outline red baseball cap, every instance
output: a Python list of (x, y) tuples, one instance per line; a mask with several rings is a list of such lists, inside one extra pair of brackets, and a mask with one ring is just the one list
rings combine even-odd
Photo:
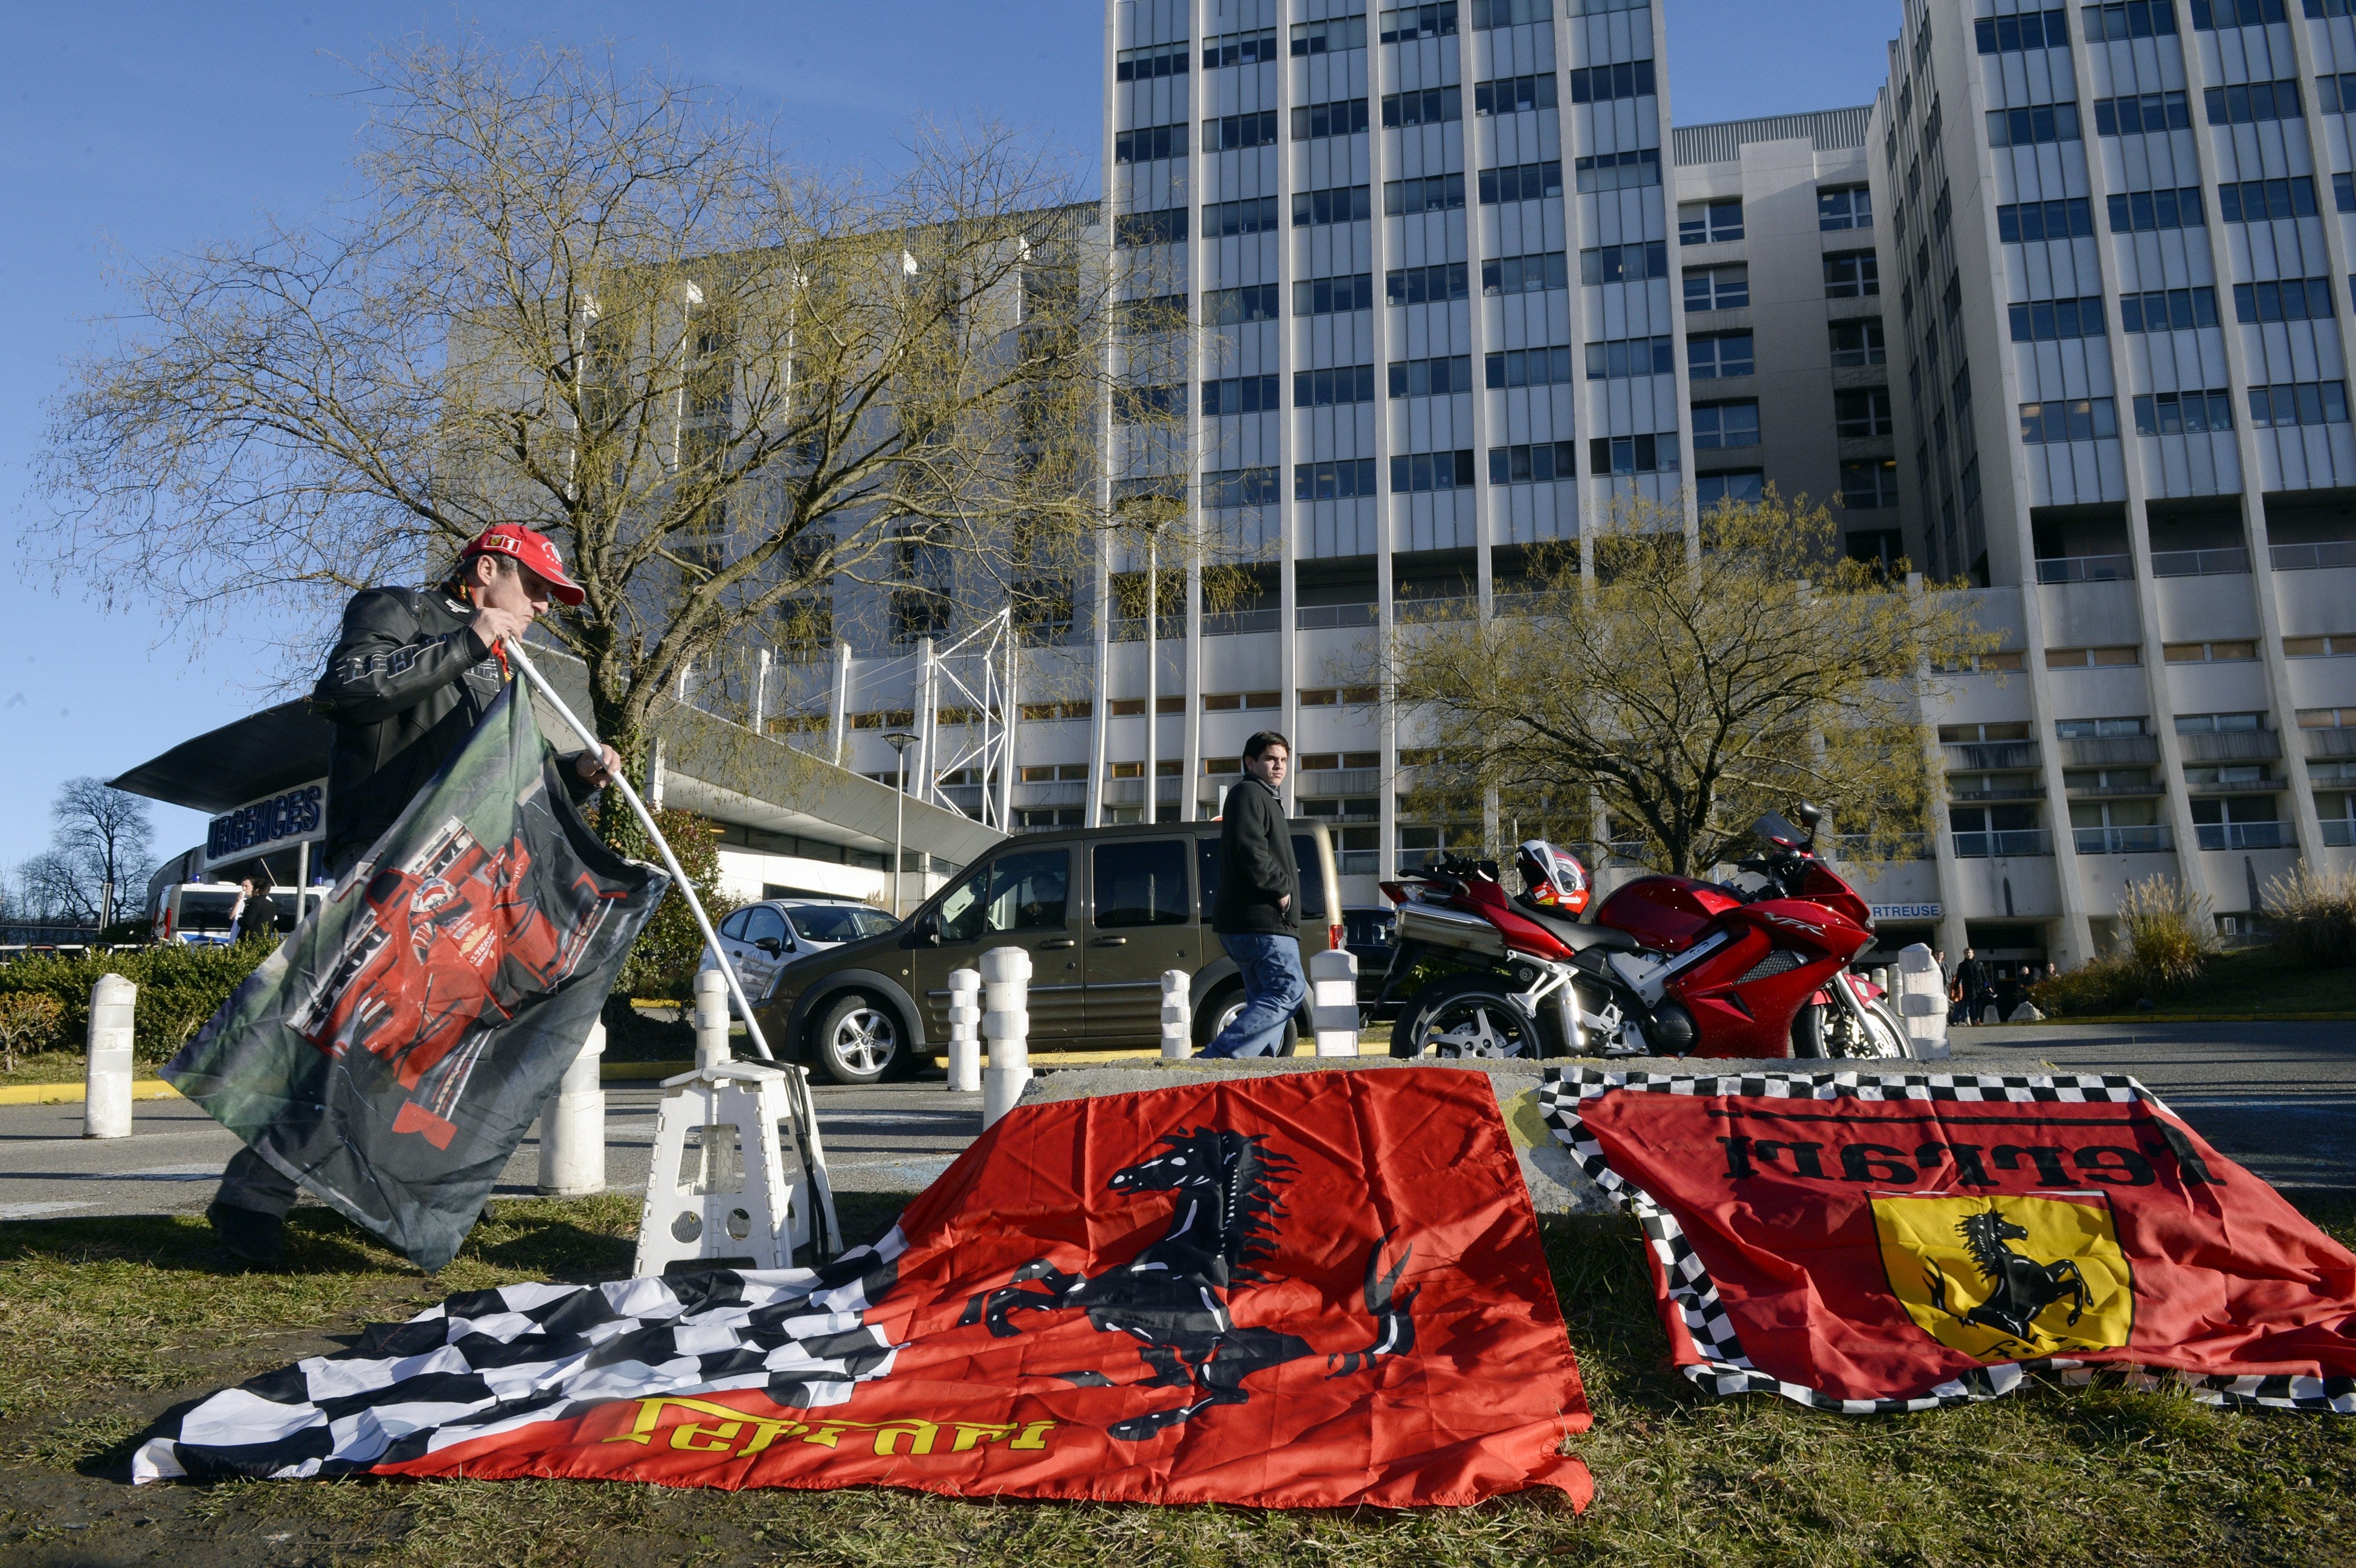
[(519, 523), (501, 523), (489, 528), (471, 541), (462, 551), (462, 560), (487, 553), (510, 557), (547, 581), (554, 598), (570, 606), (577, 606), (584, 600), (584, 591), (566, 575), (557, 549), (546, 536)]

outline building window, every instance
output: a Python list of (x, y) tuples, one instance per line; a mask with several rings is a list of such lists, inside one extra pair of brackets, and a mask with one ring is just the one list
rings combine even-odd
[(1590, 473), (1598, 475), (1622, 475), (1678, 471), (1680, 464), (1676, 433), (1673, 431), (1629, 436), (1591, 438)]
[(1695, 482), (1697, 507), (1706, 510), (1715, 506), (1756, 504), (1763, 500), (1764, 487), (1763, 471), (1756, 468), (1697, 475)]
[(1839, 502), (1845, 507), (1853, 509), (1893, 507), (1898, 504), (1897, 464), (1895, 458), (1874, 461), (1846, 461), (1839, 464)]
[(2282, 640), (2286, 657), (2299, 658), (2356, 656), (2356, 635), (2344, 634), (2336, 635), (2286, 637)]
[(1869, 388), (1835, 392), (1836, 435), (1847, 439), (1885, 436), (1893, 432), (1892, 400), (1888, 388)]
[(1373, 305), (1373, 283), (1371, 272), (1350, 276), (1299, 281), (1294, 283), (1294, 315), (1308, 316), (1370, 310)]
[(2280, 80), (2211, 87), (2204, 93), (2207, 121), (2211, 125), (2232, 124), (2303, 118), (2303, 110), (2297, 80), (2287, 79)]
[(1677, 209), (1680, 244), (1694, 244), (1737, 240), (1744, 238), (1742, 204), (1739, 199), (1682, 203)]
[(1592, 343), (1586, 346), (1587, 379), (1591, 380), (1619, 379), (1675, 373), (1673, 339), (1665, 336)]
[(1279, 228), (1279, 203), (1275, 197), (1207, 204), (1202, 209), (1203, 223), (1202, 231), (1204, 238), (1221, 238), (1272, 231)]
[(1582, 282), (1590, 285), (1664, 278), (1667, 276), (1665, 241), (1649, 241), (1583, 250), (1580, 253)]
[(1884, 326), (1880, 317), (1868, 317), (1831, 323), (1828, 329), (1831, 364), (1836, 368), (1855, 368), (1880, 365), (1886, 362)]
[(1291, 226), (1298, 228), (1370, 219), (1371, 216), (1371, 187), (1365, 185), (1294, 193)]
[[(1552, 14), (1551, 0), (1471, 0), (1471, 27), (1477, 31), (1548, 20)], [(1623, 9), (1630, 0), (1620, 0)], [(1573, 14), (1577, 14), (1579, 7), (1574, 4)]]
[(2327, 318), (2335, 315), (2333, 295), (2328, 277), (2263, 282), (2233, 286), (2237, 321), (2244, 324)]
[(1186, 124), (1175, 124), (1116, 132), (1115, 165), (1126, 165), (1161, 159), (1187, 157)]
[(1290, 32), (1290, 53), (1295, 58), (1364, 48), (1366, 43), (1365, 16), (1359, 15), (1326, 21), (1293, 25)]
[(1877, 256), (1871, 251), (1833, 253), (1824, 258), (1825, 292), (1827, 298), (1878, 296), (1879, 290)]
[(1747, 264), (1736, 263), (1716, 267), (1687, 269), (1684, 275), (1684, 304), (1688, 312), (1737, 308), (1750, 304)]
[(1464, 176), (1459, 173), (1386, 182), (1384, 212), (1391, 216), (1458, 210), (1464, 207)]
[[(1187, 73), (1191, 48), (1183, 42), (1175, 45), (1166, 44), (1119, 51), (1116, 59), (1116, 81), (1143, 80)], [(1206, 65), (1211, 63), (1206, 54)]]
[(894, 591), (890, 597), (891, 639), (895, 643), (905, 644), (945, 634), (950, 624), (951, 601), (933, 590), (917, 588)]
[[(2104, 646), (2048, 648), (2044, 655), (2048, 668), (2078, 668), (2134, 666), (2140, 665), (2140, 648), (2136, 644)], [(2139, 729), (2131, 732), (2139, 734), (2143, 731)]]
[(1448, 302), (1467, 299), (1469, 291), (1469, 269), (1466, 262), (1455, 262), (1389, 271), (1387, 274), (1387, 300), (1392, 305)]
[(1011, 599), (1013, 622), (1025, 645), (1035, 645), (1061, 643), (1070, 636), (1075, 625), (1075, 602), (1071, 582), (1061, 579), (1045, 578), (1019, 581), (1012, 586)]
[(1115, 222), (1115, 241), (1118, 248), (1134, 248), (1159, 243), (1183, 243), (1188, 233), (1188, 210), (1183, 207), (1144, 212), (1135, 212), (1119, 215)]
[(1295, 501), (1341, 499), (1371, 496), (1376, 494), (1375, 459), (1374, 458), (1295, 464)]
[(2124, 3), (2115, 3), (2085, 5), (2082, 8), (2086, 41), (2098, 42), (2158, 36), (2174, 36), (2178, 30), (2171, 0), (2127, 0)]
[[(1688, 375), (1692, 379), (1720, 379), (1754, 374), (1754, 335), (1748, 331), (1688, 337)], [(1590, 347), (1590, 379), (1593, 376), (1593, 354), (1595, 346)], [(1665, 345), (1668, 339), (1653, 340)]]
[(1205, 324), (1211, 325), (1223, 325), (1277, 320), (1280, 316), (1279, 285), (1274, 283), (1205, 292), (1204, 298)]
[(1989, 144), (1994, 148), (2061, 143), (2082, 138), (2077, 107), (2074, 101), (1990, 111), (1986, 116)]
[(1280, 376), (1273, 374), (1205, 381), (1202, 385), (1202, 413), (1205, 416), (1223, 416), (1273, 411), (1281, 408)]
[(2319, 107), (2323, 112), (2356, 112), (2356, 73), (2342, 73), (2336, 75), (2325, 75), (2319, 78), (2317, 85)]
[(2131, 334), (2185, 330), (2219, 325), (2214, 289), (2201, 287), (2124, 294), (2120, 303), (2122, 331)]
[(1821, 188), (1818, 193), (1819, 230), (1831, 231), (1869, 229), (1873, 225), (1870, 188), (1864, 185)]
[[(1459, 356), (1396, 362), (1388, 367), (1388, 395), (1393, 398), (1449, 395), (1472, 390), (1470, 356)], [(1370, 379), (1368, 397), (1372, 397)]]
[(1489, 448), (1489, 482), (1494, 485), (1552, 482), (1575, 478), (1575, 443), (1564, 441)]
[(1759, 405), (1755, 399), (1720, 403), (1695, 405), (1691, 410), (1693, 443), (1697, 451), (1754, 446), (1760, 443)]
[[(2111, 230), (2115, 233), (2142, 232), (2205, 226), (2205, 214), (2201, 192), (2198, 187), (2115, 194), (2106, 198)], [(2309, 182), (2310, 203), (2313, 190)]]
[(1462, 119), (1462, 91), (1460, 86), (1446, 86), (1386, 95), (1381, 101), (1381, 123), (1385, 128), (1401, 128), (1458, 121)]
[(1656, 92), (1655, 61), (1649, 59), (1573, 69), (1569, 73), (1572, 101), (1576, 104), (1653, 95)]
[(2146, 133), (2190, 128), (2188, 92), (2179, 90), (2126, 95), (2095, 101), (2094, 107), (2099, 137)]
[(1242, 65), (1274, 62), (1279, 53), (1275, 29), (1271, 28), (1231, 33), (1206, 37), (1203, 55), (1204, 69), (1208, 69)]
[(2022, 403), (2019, 407), (2019, 422), (2024, 444), (2043, 444), (2115, 437), (2118, 434), (2114, 400), (2108, 398)]
[[(1647, 148), (1578, 158), (1575, 162), (1576, 185), (1580, 194), (1595, 194), (1619, 189), (1660, 186), (1661, 178), (1659, 150)], [(1521, 195), (1501, 197), (1504, 200), (1536, 199), (1540, 195), (1553, 196), (1560, 193), (1559, 164), (1550, 163), (1521, 165)], [(1510, 170), (1498, 170), (1502, 189), (1511, 189)], [(1483, 172), (1484, 203), (1491, 173)]]
[(1369, 104), (1362, 98), (1294, 107), (1291, 112), (1291, 139), (1296, 142), (1366, 133), (1370, 124)]
[(2256, 429), (2350, 422), (2350, 416), (2344, 380), (2251, 387), (2249, 392), (2252, 423)]
[(1294, 372), (1294, 406), (1313, 408), (1371, 402), (1375, 397), (1375, 365), (1368, 365)]
[(1479, 117), (1538, 109), (1550, 109), (1558, 106), (1557, 75), (1550, 71), (1540, 74), (1497, 80), (1480, 83), (1475, 88), (1474, 113)]
[(1458, 5), (1451, 0), (1447, 3), (1423, 5), (1387, 10), (1380, 13), (1379, 41), (1386, 44), (1411, 42), (1419, 39), (1455, 36), (1458, 30)]
[(1390, 459), (1390, 489), (1397, 495), (1470, 488), (1474, 484), (1474, 453), (1470, 448), (1458, 451), (1397, 454)]
[(2250, 662), (2257, 658), (2256, 644), (2252, 640), (2165, 644), (2163, 647), (2164, 661), (2169, 664), (2220, 662)]
[(1567, 347), (1491, 352), (1485, 359), (1485, 385), (1493, 389), (1542, 385), (1567, 384), (1572, 379), (1570, 349)]
[(1567, 256), (1564, 251), (1494, 259), (1483, 262), (1483, 292), (1485, 297), (1567, 289)]
[(2096, 296), (2015, 304), (2008, 307), (2011, 339), (2016, 342), (2044, 342), (2107, 336), (2103, 297)]
[(2004, 242), (2028, 242), (2092, 236), (2094, 232), (2090, 197), (2077, 197), (2001, 206), (1997, 208), (2000, 240)]
[[(1205, 119), (1203, 123), (1203, 151), (1209, 152), (1245, 149), (1274, 145), (1279, 140), (1277, 111), (1269, 110), (1255, 112)], [(1361, 101), (1357, 105), (1363, 113), (1364, 104)]]
[(1978, 53), (1983, 55), (2051, 48), (2068, 48), (2070, 42), (2065, 9), (2059, 8), (1977, 19), (1975, 27)]
[(2151, 435), (2225, 432), (2233, 429), (2230, 390), (2222, 389), (2211, 391), (2175, 391), (2136, 396), (2133, 400), (2136, 426), (2138, 435)]
[(2302, 176), (2289, 178), (2265, 179), (2220, 185), (2218, 191), (2221, 219), (2227, 223), (2256, 222), (2293, 217), (2313, 216), (2318, 214), (2316, 189), (2312, 176)]
[(1183, 407), (1184, 389), (1180, 385), (1170, 384), (1116, 388), (1113, 399), (1113, 411), (1116, 421), (1124, 423), (1145, 423), (1176, 415)]
[[(1560, 197), (1562, 190), (1560, 164), (1558, 160), (1483, 170), (1479, 175), (1480, 203), (1485, 205), (1540, 199), (1547, 197)], [(1655, 152), (1654, 178), (1650, 183), (1658, 184), (1657, 155)], [(1646, 183), (1631, 180), (1627, 184)], [(1581, 190), (1590, 188), (1582, 182)]]
[(1277, 472), (1273, 467), (1264, 465), (1205, 473), (1202, 477), (1202, 505), (1206, 508), (1227, 508), (1277, 505), (1280, 499)]

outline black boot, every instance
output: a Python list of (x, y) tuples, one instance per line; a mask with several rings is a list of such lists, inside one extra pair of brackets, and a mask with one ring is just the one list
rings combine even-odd
[(224, 1249), (240, 1261), (255, 1266), (274, 1267), (283, 1260), (284, 1226), (283, 1217), (228, 1205), (217, 1200), (209, 1206), (205, 1215)]

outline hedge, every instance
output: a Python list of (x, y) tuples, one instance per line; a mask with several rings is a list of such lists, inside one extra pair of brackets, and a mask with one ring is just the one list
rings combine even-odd
[(0, 967), (0, 993), (34, 992), (52, 996), (61, 1006), (55, 1036), (46, 1042), (27, 1040), (19, 1049), (80, 1051), (86, 1042), (91, 993), (98, 978), (108, 973), (119, 974), (138, 987), (134, 1018), (134, 1057), (140, 1063), (155, 1064), (169, 1059), (226, 1001), (234, 989), (274, 948), (270, 943), (251, 942), (232, 946), (167, 945), (78, 956), (34, 955)]

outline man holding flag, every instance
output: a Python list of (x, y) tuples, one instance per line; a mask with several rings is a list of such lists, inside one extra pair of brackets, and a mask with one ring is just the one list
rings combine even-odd
[[(505, 643), (520, 637), (553, 598), (576, 606), (584, 598), (548, 538), (520, 524), (502, 522), (468, 542), (452, 576), (434, 588), (379, 588), (361, 592), (346, 606), (340, 637), (313, 693), (314, 709), (334, 721), (325, 862), (338, 881), (405, 820), (421, 795), (507, 697), (529, 730), (529, 702), (511, 688)], [(545, 917), (519, 892), (526, 857), (499, 851), (472, 881), (451, 879), (460, 862), (444, 854), (430, 879), (390, 889), (381, 871), (369, 881), (365, 901), (390, 911), (389, 893), (407, 899), (407, 935), (422, 964), (430, 964), (435, 936), (469, 908), (454, 889), (494, 890), (475, 899), (479, 916), (465, 929), (498, 933), (499, 954), (482, 963), (491, 934), (477, 934), (467, 955), (484, 974), (512, 956), (509, 948)], [(273, 1266), (282, 1256), (284, 1217), (299, 1191), (284, 1156), (274, 1164), (252, 1138), (230, 1162), (208, 1218), (226, 1250), (247, 1264)], [(309, 999), (333, 1038), (305, 1032), (316, 1049), (339, 1060), (362, 1028), (379, 1026), (387, 1008), (384, 985), (356, 1010), (321, 994), (332, 982), (358, 984), (383, 968), (384, 932), (371, 925), (372, 949), (347, 954), (337, 973), (314, 978)], [(401, 1075), (410, 1090), (461, 1040), (479, 1041), (492, 1009), (444, 1017), (439, 1051), (405, 1042)], [(559, 759), (551, 772), (573, 805), (612, 780), (621, 762), (611, 746)], [(189, 1062), (208, 1042), (223, 1055), (218, 1035), (254, 986), (251, 980), (175, 1066)], [(428, 968), (421, 1006), (439, 977), (444, 998), (452, 989), (445, 976)], [(562, 975), (544, 953), (533, 976)], [(414, 918), (427, 901), (434, 901), (433, 922)], [(273, 978), (285, 980), (282, 954)], [(391, 1011), (412, 998), (394, 997)]]

